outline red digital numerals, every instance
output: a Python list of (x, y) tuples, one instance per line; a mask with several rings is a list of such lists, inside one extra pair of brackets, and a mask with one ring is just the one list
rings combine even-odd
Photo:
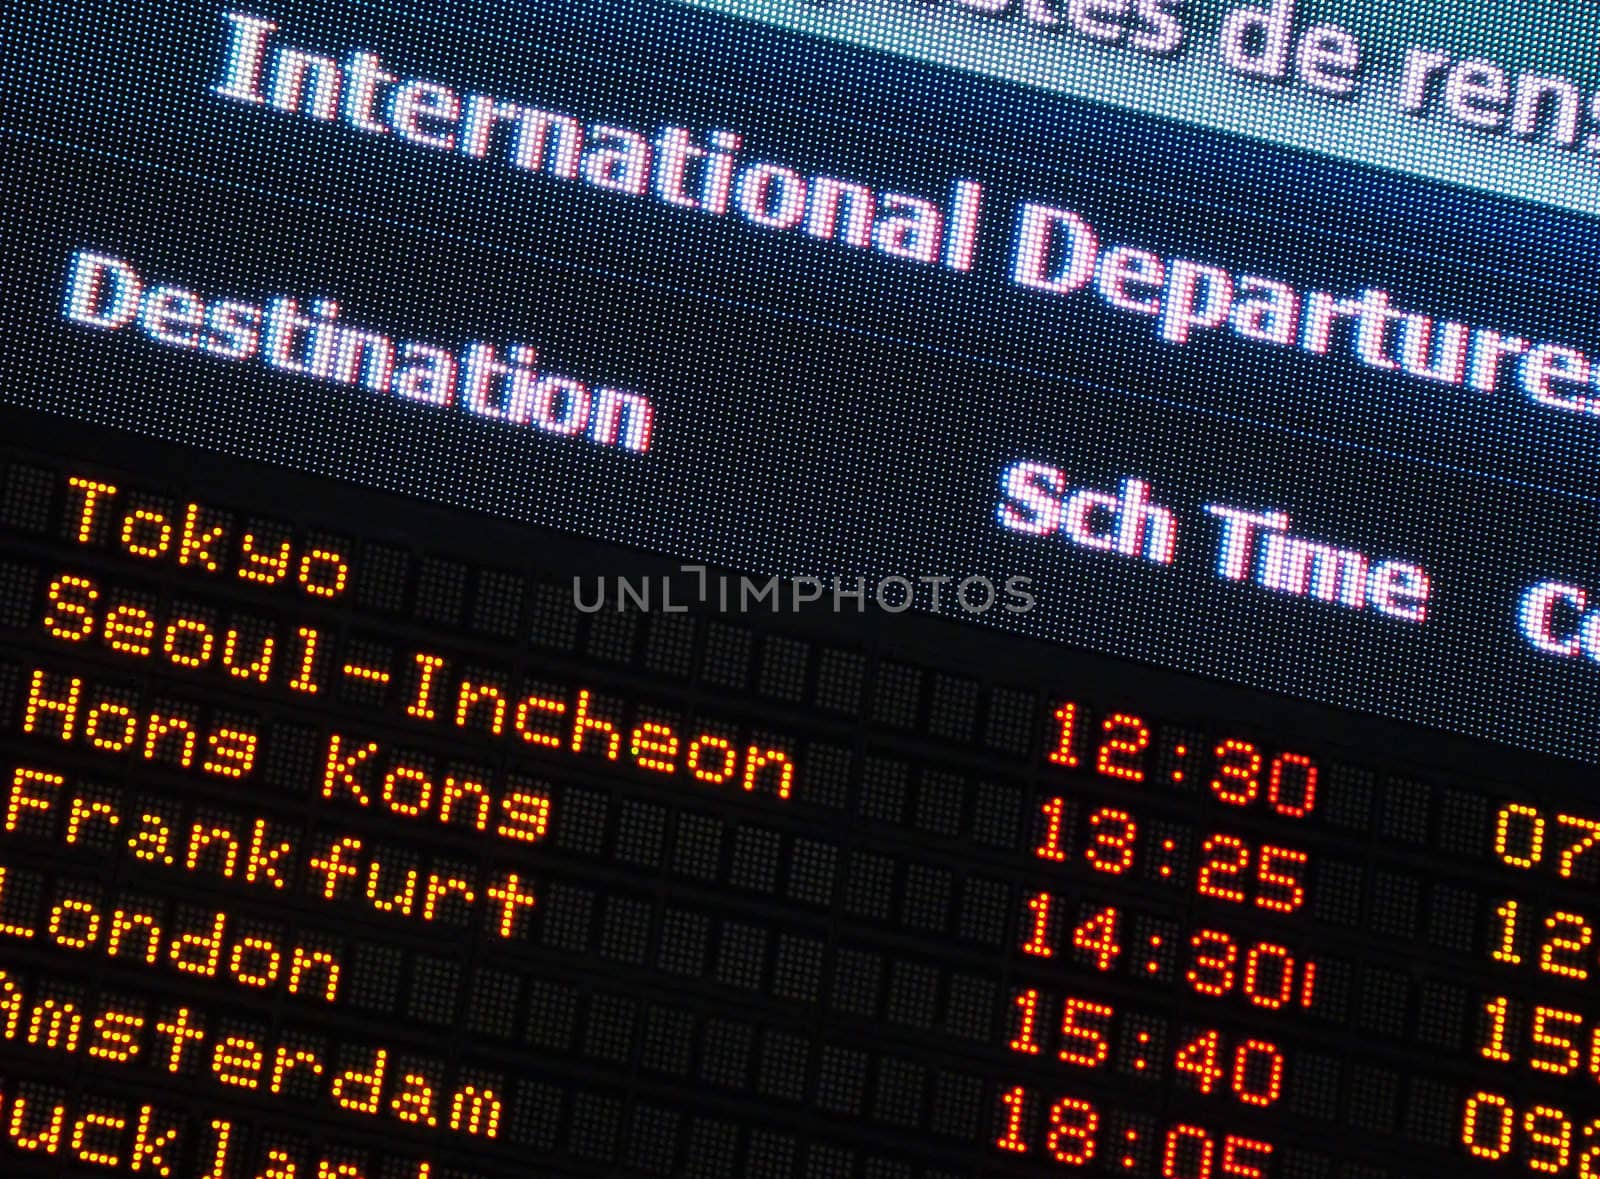
[[(1282, 1093), (1285, 1061), (1276, 1044), (1261, 1038), (1228, 1038), (1216, 1029), (1199, 1029), (1182, 1036), (1168, 1061), (1148, 1033), (1134, 1033), (1125, 1052), (1124, 1065), (1136, 1072), (1159, 1076), (1164, 1064), (1201, 1094), (1230, 1094), (1243, 1104), (1265, 1107), (1276, 1103)], [(1083, 996), (1050, 997), (1031, 987), (1013, 994), (1013, 1036), (1008, 1047), (1015, 1053), (1085, 1069), (1099, 1069), (1109, 1061), (1116, 1032), (1116, 1010), (1111, 1004)]]
[(1045, 755), (1050, 764), (1068, 769), (1084, 766), (1105, 777), (1135, 784), (1158, 780), (1175, 785), (1185, 782), (1193, 771), (1202, 774), (1214, 799), (1231, 806), (1264, 805), (1283, 817), (1305, 818), (1315, 810), (1319, 771), (1307, 755), (1287, 752), (1268, 757), (1255, 744), (1237, 738), (1224, 739), (1207, 752), (1179, 743), (1161, 746), (1160, 768), (1152, 763), (1151, 751), (1157, 747), (1150, 726), (1137, 714), (1113, 711), (1094, 724), (1077, 702), (1065, 702), (1053, 711), (1055, 742)]
[(1207, 898), (1238, 904), (1252, 904), (1259, 908), (1282, 913), (1293, 913), (1304, 905), (1306, 894), (1302, 878), (1308, 861), (1307, 853), (1300, 850), (1265, 844), (1253, 850), (1241, 837), (1216, 833), (1202, 843), (1203, 863), (1199, 871), (1196, 886), (1199, 893)]
[[(1039, 991), (1031, 988), (1017, 993), (1013, 998), (1015, 1035), (1009, 1045), (1012, 1051), (1031, 1056), (1050, 1055), (1064, 1063), (1086, 1068), (1095, 1068), (1105, 1063), (1110, 1053), (1111, 1026), (1115, 1013), (1111, 1005), (1080, 997), (1068, 997), (1055, 1004), (1053, 1000), (1042, 999)], [(1041, 1012), (1041, 1004), (1048, 1004), (1051, 1009)]]
[(1058, 937), (1065, 931), (1068, 944), (1080, 960), (1103, 972), (1112, 971), (1123, 953), (1120, 910), (1112, 906), (1090, 912), (1068, 930), (1061, 930), (1062, 922), (1057, 913), (1061, 899), (1054, 894), (1042, 892), (1028, 897), (1026, 932), (1020, 948), (1023, 953), (1034, 957), (1051, 958), (1056, 955)]
[(1114, 1133), (1095, 1104), (1074, 1096), (1048, 1098), (1018, 1086), (1000, 1092), (999, 1129), (994, 1146), (1009, 1155), (1034, 1157), (1065, 1167), (1086, 1167), (1100, 1157), (1109, 1169), (1134, 1170), (1149, 1151), (1159, 1162), (1162, 1179), (1266, 1179), (1274, 1149), (1270, 1143), (1238, 1135), (1223, 1135), (1192, 1124), (1173, 1125), (1146, 1144), (1138, 1130), (1130, 1127)]
[(1036, 858), (1054, 863), (1081, 862), (1096, 871), (1112, 875), (1123, 875), (1135, 864), (1140, 826), (1129, 812), (1115, 807), (1104, 806), (1090, 811), (1084, 823), (1087, 828), (1081, 851), (1075, 854), (1069, 853), (1064, 830), (1068, 807), (1065, 798), (1053, 797), (1040, 806), (1045, 820), (1041, 841), (1035, 849)]
[[(1180, 977), (1190, 991), (1213, 998), (1236, 997), (1261, 1010), (1311, 1010), (1316, 998), (1317, 970), (1315, 961), (1297, 956), (1288, 946), (1270, 942), (1240, 942), (1230, 933), (1216, 929), (1201, 929), (1191, 934)], [(1081, 908), (1074, 919), (1065, 899), (1045, 891), (1028, 896), (1019, 949), (1024, 956), (1054, 960), (1059, 954), (1069, 957), (1072, 965), (1110, 974), (1121, 966), (1129, 973), (1163, 979), (1172, 977), (1164, 963), (1166, 952), (1164, 938), (1159, 934), (1128, 935), (1123, 911), (1115, 906)]]
[(1196, 993), (1216, 998), (1238, 995), (1255, 1007), (1270, 1010), (1293, 1008), (1308, 1009), (1313, 1006), (1316, 992), (1316, 963), (1310, 959), (1300, 960), (1286, 947), (1272, 943), (1256, 943), (1241, 949), (1240, 943), (1230, 934), (1220, 930), (1204, 929), (1193, 934), (1190, 941), (1190, 961), (1184, 977), (1190, 989)]
[[(1082, 866), (1106, 876), (1125, 876), (1143, 856), (1150, 857), (1149, 871), (1161, 879), (1178, 879), (1177, 866), (1188, 859), (1171, 837), (1156, 842), (1129, 811), (1109, 805), (1088, 809), (1078, 824), (1079, 830), (1069, 839), (1069, 801), (1057, 795), (1041, 803), (1042, 827), (1034, 858), (1053, 864)], [(1305, 872), (1309, 859), (1306, 851), (1272, 844), (1254, 845), (1238, 835), (1215, 833), (1201, 841), (1201, 863), (1194, 881), (1197, 892), (1207, 898), (1287, 914), (1300, 910), (1306, 901)], [(1143, 839), (1151, 839), (1152, 847), (1142, 846)]]

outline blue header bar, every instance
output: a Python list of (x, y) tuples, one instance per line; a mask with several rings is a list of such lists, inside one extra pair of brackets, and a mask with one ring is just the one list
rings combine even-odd
[(1176, 0), (1108, 0), (1067, 4), (1044, 0), (952, 0), (940, 4), (889, 0), (678, 0), (690, 6), (1082, 99), (1410, 175), (1589, 215), (1600, 213), (1600, 93), (1590, 79), (1539, 66), (1521, 69), (1510, 51), (1505, 62), (1433, 41), (1404, 45), (1405, 33), (1379, 46), (1336, 21), (1316, 19), (1292, 0), (1239, 4), (1193, 17)]

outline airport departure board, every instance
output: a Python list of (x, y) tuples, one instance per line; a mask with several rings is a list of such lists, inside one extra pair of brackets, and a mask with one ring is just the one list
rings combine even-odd
[(642, 0), (572, 4), (26, 0), (5, 31), (0, 456), (0, 1174), (209, 1179), (513, 1179), (588, 1175), (774, 1179), (1126, 1176), (1130, 1179), (1600, 1179), (1600, 602), (1594, 472), (1600, 456), (1592, 53), (1581, 6), (1396, 5), (1377, 0)]

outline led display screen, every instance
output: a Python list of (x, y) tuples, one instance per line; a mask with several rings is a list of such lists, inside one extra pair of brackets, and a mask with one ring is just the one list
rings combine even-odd
[(7, 28), (0, 410), (0, 1170), (243, 1179), (432, 1179), (537, 1175), (910, 1176), (1102, 1174), (1186, 1179), (1539, 1175), (1600, 1179), (1600, 801), (1600, 578), (1592, 561), (1600, 405), (1591, 159), (1600, 146), (1589, 22), (1577, 7), (1153, 0), (638, 0), (632, 4), (27, 2)]

